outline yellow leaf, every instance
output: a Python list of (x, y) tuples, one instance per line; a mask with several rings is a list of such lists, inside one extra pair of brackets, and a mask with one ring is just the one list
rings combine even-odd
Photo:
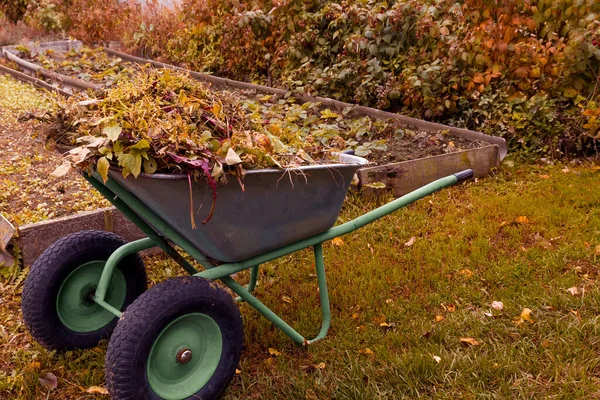
[(528, 322), (533, 323), (533, 321), (531, 317), (531, 314), (532, 310), (528, 308), (524, 308), (521, 313), (520, 316), (515, 319), (515, 324), (518, 325), (522, 324), (522, 323), (527, 321)]
[(338, 247), (342, 247), (340, 246), (344, 245), (344, 241), (339, 237), (337, 237), (332, 239), (332, 244)]
[(269, 348), (268, 350), (269, 354), (277, 357), (278, 356), (282, 354), (282, 353), (277, 350), (273, 348)]
[(243, 372), (241, 370), (237, 369), (235, 370), (235, 374), (240, 374)]
[(332, 119), (337, 118), (340, 116), (329, 109), (325, 109), (327, 110), (321, 111), (321, 118), (324, 119)]
[(107, 389), (103, 387), (93, 386), (91, 386), (85, 390), (86, 393), (90, 393), (107, 395), (109, 394)]
[(217, 119), (221, 119), (221, 114), (222, 106), (220, 103), (217, 103), (213, 104), (213, 113)]
[(596, 255), (600, 255), (600, 244), (599, 244), (595, 246), (594, 251)]
[(467, 337), (461, 337), (460, 340), (460, 342), (466, 344), (474, 346), (480, 345), (481, 343), (481, 342), (473, 338)]
[(516, 218), (516, 222), (520, 224), (527, 224), (529, 223), (529, 219), (525, 216), (520, 216)]
[(366, 348), (363, 350), (359, 350), (359, 353), (367, 355), (373, 355), (374, 353), (370, 348)]
[(439, 322), (438, 323), (442, 321), (443, 319), (444, 321), (444, 316), (440, 315), (436, 315), (435, 318), (435, 322)]
[(469, 269), (465, 269), (467, 268), (460, 270), (459, 273), (467, 278), (469, 278), (473, 276), (473, 272)]
[(109, 162), (106, 157), (102, 157), (98, 160), (97, 165), (97, 170), (98, 174), (102, 177), (103, 182), (106, 183), (108, 179)]
[(321, 362), (319, 363), (315, 365), (314, 364), (314, 368), (320, 370), (324, 370), (326, 366), (327, 365), (323, 362)]
[(455, 312), (456, 308), (455, 304), (451, 303), (445, 306), (446, 310), (451, 313)]
[(357, 313), (353, 313), (352, 315), (352, 319), (357, 319), (359, 318), (359, 314)]

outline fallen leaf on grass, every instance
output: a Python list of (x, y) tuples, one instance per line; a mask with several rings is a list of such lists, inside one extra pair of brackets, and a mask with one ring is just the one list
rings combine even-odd
[(86, 394), (87, 393), (99, 394), (108, 395), (109, 393), (107, 389), (103, 387), (93, 386), (90, 387), (85, 390)]
[(235, 374), (239, 374), (238, 375), (242, 373), (242, 371), (238, 369), (236, 369), (235, 372)]
[(531, 317), (531, 314), (532, 310), (528, 308), (524, 308), (522, 312), (519, 317), (516, 318), (514, 322), (518, 325), (522, 324), (522, 323), (527, 321), (528, 322), (533, 323), (533, 321)]
[(282, 296), (282, 300), (284, 303), (291, 304), (293, 303), (292, 299), (288, 296), (284, 296), (286, 295)]
[(494, 301), (491, 303), (491, 307), (496, 310), (501, 311), (502, 311), (504, 306), (502, 302), (498, 301)]
[(439, 322), (438, 323), (442, 321), (443, 319), (444, 321), (444, 316), (440, 315), (436, 315), (435, 318), (435, 322)]
[(548, 175), (540, 175), (538, 176), (542, 179), (548, 179), (551, 177)]
[(469, 269), (466, 268), (459, 271), (459, 273), (465, 277), (468, 278), (472, 277), (474, 273)]
[(445, 304), (447, 305), (442, 304), (442, 307), (447, 311), (451, 313), (455, 312), (456, 310), (456, 305), (452, 303), (448, 303), (450, 304)]
[(468, 345), (477, 346), (481, 344), (481, 342), (473, 338), (467, 337), (461, 337), (460, 340), (460, 342)]
[(373, 355), (374, 353), (370, 348), (366, 348), (362, 350), (357, 351), (361, 354), (369, 355)]
[(393, 323), (383, 322), (379, 324), (380, 327), (385, 328), (394, 328), (396, 325), (396, 323)]
[(416, 240), (416, 237), (412, 236), (414, 237), (411, 237), (408, 241), (403, 244), (408, 247), (409, 247), (413, 245)]
[(327, 365), (323, 362), (321, 362), (313, 366), (315, 369), (320, 370), (324, 370), (326, 366)]
[(51, 391), (52, 390), (56, 389), (58, 384), (57, 377), (52, 373), (48, 372), (41, 376), (39, 379), (40, 384), (45, 388), (46, 388)]
[(580, 289), (578, 287), (574, 286), (567, 289), (565, 290), (568, 292), (573, 296), (575, 296), (581, 293)]
[(594, 251), (596, 255), (600, 255), (600, 244), (598, 244), (597, 246), (596, 244)]
[(529, 217), (523, 216), (518, 216), (515, 221), (520, 224), (528, 224), (530, 222), (528, 218)]
[(340, 237), (336, 237), (332, 239), (332, 244), (338, 247), (341, 247), (344, 243), (344, 242)]
[(277, 350), (273, 348), (268, 348), (268, 350), (269, 354), (277, 357), (278, 356), (282, 354), (282, 353)]
[(436, 363), (440, 363), (441, 359), (441, 357), (434, 355), (433, 358), (434, 359)]

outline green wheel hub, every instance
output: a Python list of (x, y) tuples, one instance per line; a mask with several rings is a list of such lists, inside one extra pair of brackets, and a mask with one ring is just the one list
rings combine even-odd
[(177, 318), (164, 328), (158, 336), (153, 345), (148, 358), (147, 367), (147, 375), (149, 384), (153, 392), (158, 396), (166, 400), (178, 400), (192, 396), (205, 386), (215, 372), (220, 361), (222, 350), (222, 335), (219, 326), (210, 316), (200, 313), (190, 313)]
[[(106, 261), (91, 261), (80, 266), (68, 275), (60, 287), (56, 302), (56, 308), (60, 320), (66, 327), (75, 332), (91, 332), (101, 329), (110, 323), (116, 317), (111, 313), (107, 311), (93, 301), (93, 296)], [(124, 274), (117, 268), (114, 273), (107, 292), (106, 301), (117, 309), (121, 309), (125, 301), (127, 286)]]

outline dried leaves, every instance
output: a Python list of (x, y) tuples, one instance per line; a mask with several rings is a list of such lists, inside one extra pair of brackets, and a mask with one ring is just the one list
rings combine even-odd
[[(48, 119), (52, 122), (49, 136), (59, 143), (77, 147), (67, 153), (67, 160), (82, 168), (95, 166), (103, 179), (107, 179), (108, 165), (120, 166), (124, 176), (158, 172), (181, 173), (199, 169), (208, 181), (219, 181), (226, 171), (237, 176), (241, 182), (245, 169), (268, 168), (294, 168), (304, 165), (329, 162), (332, 158), (331, 152), (362, 147), (374, 150), (386, 150), (385, 140), (370, 141), (373, 135), (395, 129), (393, 124), (364, 117), (351, 119), (313, 103), (296, 104), (294, 98), (280, 99), (261, 97), (259, 101), (254, 94), (216, 90), (179, 72), (143, 68), (134, 75), (125, 79), (117, 79), (111, 88), (94, 93), (92, 99), (86, 98), (87, 94), (79, 94), (58, 105)], [(57, 176), (66, 172), (64, 167), (56, 171)]]

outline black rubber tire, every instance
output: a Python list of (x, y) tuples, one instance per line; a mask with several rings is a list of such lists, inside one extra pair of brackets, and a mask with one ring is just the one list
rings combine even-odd
[(197, 277), (187, 276), (169, 279), (155, 286), (139, 297), (126, 311), (120, 319), (108, 346), (105, 365), (106, 382), (111, 398), (115, 400), (161, 399), (152, 390), (148, 382), (146, 367), (152, 345), (160, 333), (169, 323), (177, 318), (190, 313), (203, 313), (213, 318), (220, 328), (223, 340), (222, 354), (217, 369), (206, 385), (188, 399), (197, 399), (208, 400), (218, 398), (224, 391), (232, 379), (240, 358), (243, 346), (243, 324), (239, 310), (228, 292), (213, 282)]
[[(49, 350), (64, 351), (79, 348), (88, 348), (95, 347), (101, 339), (109, 338), (117, 323), (116, 317), (106, 326), (96, 331), (83, 333), (70, 330), (61, 322), (56, 309), (56, 301), (60, 287), (69, 274), (78, 267), (89, 261), (107, 260), (116, 249), (127, 243), (124, 239), (113, 233), (102, 231), (81, 231), (60, 239), (45, 250), (32, 266), (24, 285), (22, 299), (22, 313), (27, 328), (35, 340)], [(124, 275), (127, 287), (127, 291), (122, 311), (147, 289), (146, 272), (141, 258), (135, 253), (124, 258), (117, 267)]]

